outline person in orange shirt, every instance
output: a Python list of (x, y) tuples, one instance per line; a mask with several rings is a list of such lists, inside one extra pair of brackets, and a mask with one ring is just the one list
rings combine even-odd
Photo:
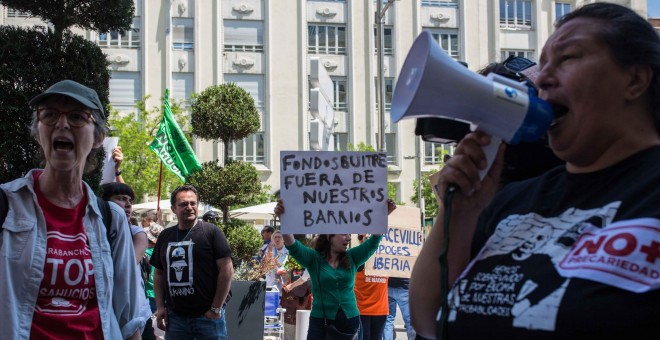
[[(354, 290), (360, 315), (361, 326), (360, 329), (362, 333), (361, 339), (366, 340), (378, 340), (382, 339), (386, 320), (389, 313), (388, 294), (388, 277), (374, 276), (369, 276), (365, 274), (364, 265), (358, 268), (355, 279)], [(359, 233), (358, 240), (361, 244), (368, 236)]]

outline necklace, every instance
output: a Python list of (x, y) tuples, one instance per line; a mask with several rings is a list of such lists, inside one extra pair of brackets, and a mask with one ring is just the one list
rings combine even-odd
[[(183, 236), (182, 242), (185, 241), (186, 238), (190, 233), (194, 227), (193, 225), (188, 231), (184, 237)], [(177, 226), (177, 244), (179, 241), (179, 229)]]

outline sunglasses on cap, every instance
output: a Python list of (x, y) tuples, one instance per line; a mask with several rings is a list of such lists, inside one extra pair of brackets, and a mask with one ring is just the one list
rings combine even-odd
[(507, 71), (511, 72), (521, 79), (526, 77), (522, 74), (520, 72), (529, 68), (537, 64), (536, 63), (526, 58), (513, 55), (511, 55), (501, 64)]

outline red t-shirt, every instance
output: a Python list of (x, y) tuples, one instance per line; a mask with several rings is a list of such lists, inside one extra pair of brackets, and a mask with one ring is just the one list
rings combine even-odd
[(360, 315), (377, 316), (389, 315), (388, 290), (388, 277), (372, 276), (365, 275), (364, 270), (356, 272), (354, 290)]
[(102, 339), (103, 335), (95, 285), (92, 257), (87, 237), (83, 227), (83, 219), (88, 199), (83, 185), (83, 191), (85, 195), (77, 207), (70, 209), (59, 207), (47, 200), (40, 191), (38, 181), (41, 171), (34, 175), (34, 186), (38, 202), (44, 214), (47, 231), (47, 249), (44, 270), (44, 276), (41, 283), (33, 317), (30, 335), (31, 339)]

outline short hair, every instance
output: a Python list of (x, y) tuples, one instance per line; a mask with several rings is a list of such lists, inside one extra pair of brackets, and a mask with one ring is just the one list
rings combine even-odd
[(586, 5), (568, 13), (557, 21), (556, 25), (557, 29), (570, 21), (578, 18), (586, 18), (598, 20), (603, 23), (597, 32), (597, 38), (609, 47), (616, 62), (624, 68), (636, 65), (647, 65), (653, 70), (653, 78), (649, 86), (648, 93), (656, 130), (660, 133), (660, 37), (649, 22), (629, 8), (613, 3), (598, 2)]
[(264, 229), (263, 227), (262, 232), (266, 231), (267, 232), (273, 233), (275, 231), (274, 227), (270, 226), (264, 226)]
[(176, 197), (178, 193), (188, 191), (192, 191), (195, 195), (198, 202), (199, 200), (199, 196), (197, 190), (194, 186), (188, 184), (177, 187), (172, 193), (170, 199), (171, 206), (174, 207), (176, 202)]
[(133, 200), (135, 200), (135, 194), (131, 187), (124, 183), (113, 182), (107, 183), (102, 185), (102, 199), (108, 201), (111, 196), (118, 195), (127, 195)]
[[(32, 120), (30, 128), (30, 135), (38, 141), (39, 137), (38, 123), (39, 123), (37, 108), (40, 105), (45, 102), (55, 102), (65, 104), (72, 102), (79, 102), (72, 98), (62, 95), (53, 94), (36, 103), (36, 105), (33, 109)], [(102, 111), (94, 109), (88, 107), (95, 121), (94, 123), (94, 140), (101, 140), (107, 135), (108, 130), (105, 124), (105, 117)], [(103, 148), (102, 145), (97, 148), (92, 149), (86, 158), (84, 172), (88, 173), (94, 170), (98, 164), (97, 155)], [(43, 148), (39, 148), (40, 157), (41, 157), (45, 163), (45, 156), (43, 152)]]
[(149, 210), (141, 214), (142, 219), (145, 219), (150, 221), (157, 222), (158, 221), (157, 212), (153, 210)]

